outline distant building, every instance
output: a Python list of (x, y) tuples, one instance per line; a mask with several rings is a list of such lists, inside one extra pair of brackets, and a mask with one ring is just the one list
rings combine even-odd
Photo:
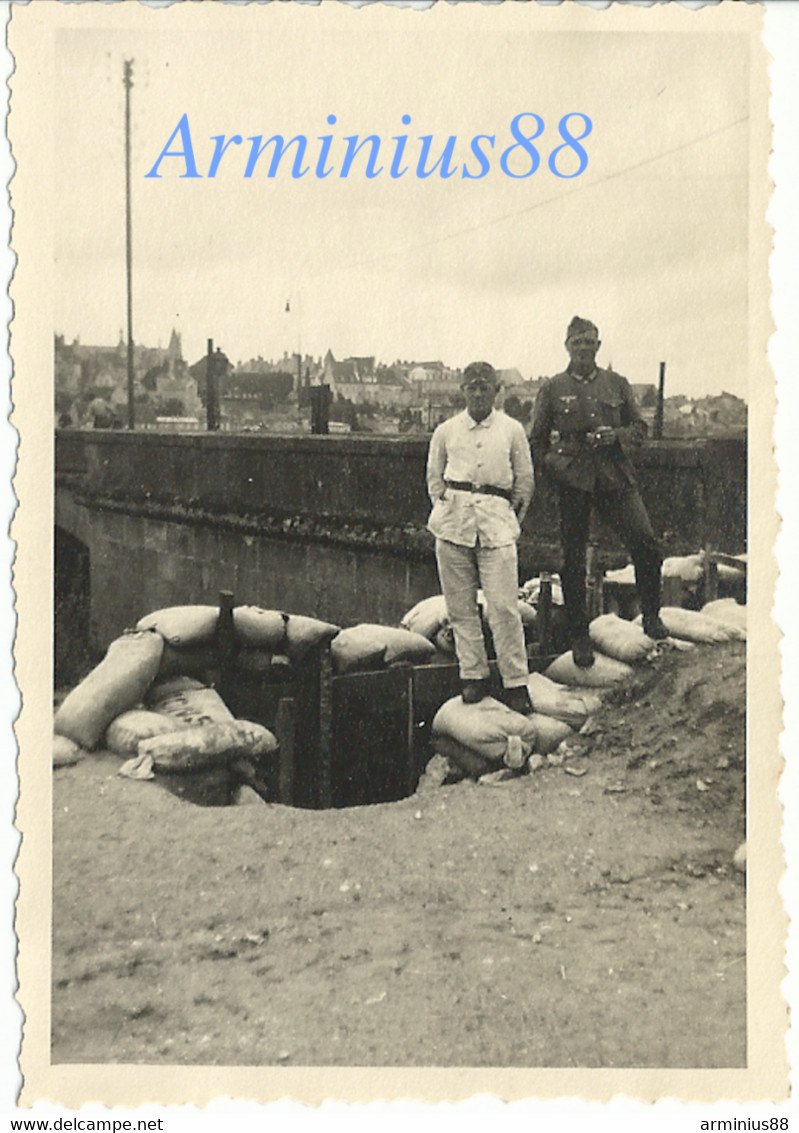
[(393, 366), (376, 365), (375, 356), (352, 356), (339, 361), (329, 349), (324, 358), (322, 381), (330, 386), (333, 396), (346, 399), (356, 405), (373, 405), (383, 407), (404, 407), (411, 402), (411, 388), (405, 376)]
[[(128, 349), (121, 331), (117, 346), (83, 344), (78, 337), (68, 344), (64, 335), (56, 334), (54, 340), (54, 370), (56, 399), (59, 409), (68, 405), (74, 420), (80, 422), (87, 418), (89, 403), (98, 396), (105, 398), (115, 409), (128, 403)], [(133, 344), (133, 391), (143, 413), (146, 405), (153, 409), (168, 404), (173, 407), (181, 403), (189, 414), (199, 408), (196, 385), (182, 356), (181, 336), (173, 328), (167, 348)]]

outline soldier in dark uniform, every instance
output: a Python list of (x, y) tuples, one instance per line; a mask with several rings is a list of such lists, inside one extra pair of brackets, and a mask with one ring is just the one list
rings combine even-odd
[(588, 632), (585, 586), (586, 551), (592, 506), (626, 544), (633, 561), (645, 633), (659, 641), (668, 635), (659, 616), (662, 552), (637, 487), (636, 475), (627, 450), (643, 442), (647, 430), (636, 405), (630, 385), (622, 375), (596, 367), (595, 358), (600, 345), (596, 325), (576, 316), (568, 327), (565, 345), (571, 359), (566, 370), (545, 382), (537, 398), (531, 442), (536, 477), (554, 482), (558, 493), (561, 541), (564, 555), (561, 578), (574, 662), (585, 669), (593, 664), (594, 656)]

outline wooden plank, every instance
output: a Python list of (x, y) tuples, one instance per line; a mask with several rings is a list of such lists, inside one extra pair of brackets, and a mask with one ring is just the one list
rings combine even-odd
[(736, 557), (728, 554), (716, 551), (707, 552), (716, 564), (728, 566), (741, 572), (744, 577), (747, 573), (747, 562)]
[(545, 654), (551, 652), (552, 626), (552, 575), (543, 571), (540, 576), (540, 583), (537, 614), (537, 625), (540, 651)]

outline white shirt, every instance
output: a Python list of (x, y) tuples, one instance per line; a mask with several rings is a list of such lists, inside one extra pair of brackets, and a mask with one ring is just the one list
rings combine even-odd
[[(532, 495), (534, 481), (529, 445), (521, 424), (500, 410), (493, 410), (482, 422), (476, 423), (465, 410), (437, 427), (430, 442), (427, 469), (428, 492), (434, 505), (427, 526), (436, 537), (464, 546), (498, 547), (517, 541), (521, 530), (513, 507), (521, 502), (526, 507)], [(508, 490), (511, 494), (511, 502), (500, 497), (445, 487), (446, 480), (484, 484)]]

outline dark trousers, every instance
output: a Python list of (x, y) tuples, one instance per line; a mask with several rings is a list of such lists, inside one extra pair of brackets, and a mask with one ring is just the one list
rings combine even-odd
[(653, 530), (644, 504), (637, 490), (588, 492), (562, 485), (558, 487), (561, 540), (564, 557), (561, 580), (570, 633), (573, 638), (585, 635), (588, 628), (585, 579), (587, 545), (592, 506), (619, 536), (627, 548), (634, 564), (637, 590), (643, 615), (648, 618), (657, 616), (660, 606), (662, 550)]

